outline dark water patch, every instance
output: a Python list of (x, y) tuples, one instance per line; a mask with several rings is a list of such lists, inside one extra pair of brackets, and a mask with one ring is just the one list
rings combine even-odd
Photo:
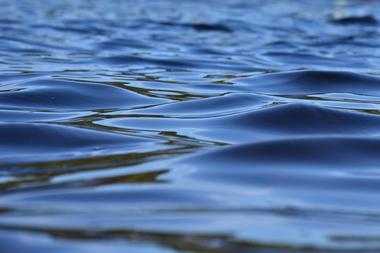
[(282, 73), (278, 73), (259, 76), (253, 78), (242, 80), (241, 83), (249, 86), (252, 91), (273, 94), (302, 94), (325, 93), (341, 93), (341, 92), (365, 95), (370, 95), (375, 96), (379, 95), (380, 80), (377, 76), (341, 71), (327, 71), (305, 70), (300, 71), (288, 72)]
[[(363, 170), (367, 167), (376, 169), (379, 160), (376, 154), (380, 146), (380, 141), (375, 138), (330, 137), (316, 137), (314, 138), (296, 138), (293, 140), (284, 140), (261, 142), (232, 147), (226, 148), (220, 151), (211, 152), (206, 154), (194, 157), (194, 161), (201, 163), (202, 158), (208, 160), (207, 168), (198, 172), (206, 172), (214, 168), (213, 170), (218, 170), (218, 166), (210, 166), (213, 164), (226, 163), (246, 165), (254, 170), (260, 171), (260, 168), (254, 165), (267, 167), (271, 167), (290, 172), (292, 169), (287, 170), (288, 166), (293, 166), (293, 170), (297, 169), (297, 164), (303, 165), (305, 163), (311, 167), (309, 168), (300, 167), (300, 169), (307, 169), (319, 171), (326, 169), (342, 168), (346, 170), (353, 169), (358, 169), (358, 164)], [(232, 170), (226, 165), (226, 171), (230, 173), (236, 173)], [(250, 173), (250, 169), (246, 168), (245, 172)], [(348, 154), (356, 154), (352, 157)], [(244, 169), (239, 171), (244, 173)], [(227, 181), (230, 177), (225, 177)]]
[(313, 134), (346, 134), (353, 135), (358, 134), (367, 135), (372, 133), (378, 134), (378, 129), (380, 122), (380, 117), (372, 115), (365, 115), (357, 113), (347, 112), (341, 110), (331, 109), (305, 104), (295, 104), (275, 106), (267, 109), (262, 109), (254, 112), (241, 114), (233, 116), (227, 119), (222, 120), (221, 123), (234, 125), (237, 127), (243, 127), (252, 129), (252, 132), (272, 133), (282, 135), (288, 135), (292, 134), (296, 135)]
[(227, 32), (229, 33), (234, 31), (225, 25), (221, 24), (209, 24), (205, 23), (193, 24), (181, 23), (183, 24), (178, 23), (164, 22), (160, 22), (161, 25), (168, 26), (173, 26), (186, 27), (191, 28), (197, 31), (204, 32), (211, 32), (215, 31), (216, 32)]
[(347, 16), (336, 18), (332, 18), (331, 21), (333, 23), (341, 25), (377, 25), (378, 23), (378, 21), (374, 16), (370, 15), (366, 15), (362, 16)]

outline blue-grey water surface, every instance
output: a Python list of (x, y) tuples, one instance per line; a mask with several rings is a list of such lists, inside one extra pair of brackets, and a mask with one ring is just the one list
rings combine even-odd
[(380, 252), (380, 2), (364, 0), (206, 0), (47, 0), (0, 0), (0, 253), (118, 252), (149, 253), (235, 253)]

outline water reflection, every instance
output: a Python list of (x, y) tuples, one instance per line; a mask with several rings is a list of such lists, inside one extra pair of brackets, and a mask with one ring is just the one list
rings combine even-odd
[(374, 1), (246, 1), (242, 0), (214, 1), (170, 1), (116, 0), (14, 1), (0, 0), (0, 152), (0, 243), (2, 252), (225, 252), (376, 252), (380, 250), (379, 209), (379, 124), (379, 3)]

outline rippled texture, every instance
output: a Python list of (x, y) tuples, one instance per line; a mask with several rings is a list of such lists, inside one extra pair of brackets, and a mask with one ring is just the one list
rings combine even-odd
[(123, 0), (16, 0), (0, 0), (0, 249), (1, 253), (50, 252), (217, 253), (263, 252), (270, 253), (343, 252), (380, 252), (380, 247), (380, 24), (380, 5), (379, 1), (333, 0), (229, 0), (225, 1)]

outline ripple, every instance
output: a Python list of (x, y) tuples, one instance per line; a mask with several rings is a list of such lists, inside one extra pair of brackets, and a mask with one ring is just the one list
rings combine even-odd
[[(108, 126), (140, 130), (169, 131), (176, 131), (182, 135), (204, 140), (209, 139), (221, 142), (232, 143), (242, 143), (254, 140), (261, 140), (277, 138), (285, 138), (289, 136), (331, 135), (372, 136), (379, 136), (380, 117), (376, 115), (364, 114), (329, 108), (303, 103), (292, 103), (283, 105), (251, 107), (245, 108), (240, 106), (238, 111), (230, 111), (219, 113), (210, 117), (200, 114), (192, 114), (185, 118), (186, 110), (179, 116), (169, 116), (150, 114), (129, 115), (128, 119), (117, 117), (110, 119), (98, 121), (97, 124)], [(191, 113), (197, 112), (195, 104), (200, 103), (202, 106), (203, 100), (197, 101), (185, 102), (192, 105)], [(166, 112), (165, 110), (161, 111), (159, 106), (156, 110), (148, 110), (148, 112)], [(230, 133), (231, 129), (239, 129), (232, 136)], [(224, 99), (230, 99), (234, 98), (228, 96)], [(172, 108), (171, 105), (163, 107)], [(181, 102), (176, 104), (180, 106)], [(229, 110), (233, 108), (228, 107)]]
[(306, 70), (300, 71), (269, 74), (239, 81), (243, 84), (249, 86), (252, 91), (271, 94), (307, 94), (330, 93), (351, 93), (356, 94), (378, 96), (379, 92), (380, 80), (377, 76), (373, 76), (342, 71), (327, 71)]
[(113, 148), (115, 153), (115, 151), (124, 149), (128, 147), (132, 150), (147, 142), (142, 139), (129, 137), (120, 135), (71, 127), (43, 124), (0, 124), (0, 149), (1, 153), (0, 158), (2, 165), (6, 164), (35, 161), (49, 161), (59, 159), (59, 160), (71, 157), (77, 157), (101, 155), (106, 149), (108, 154)]
[(245, 94), (233, 93), (220, 96), (210, 97), (211, 98), (198, 99), (173, 103), (165, 104), (161, 106), (158, 106), (144, 110), (139, 110), (140, 113), (164, 115), (177, 115), (180, 117), (187, 116), (191, 116), (198, 117), (205, 114), (210, 115), (216, 114), (221, 114), (241, 111), (245, 109), (247, 110), (256, 106), (262, 106), (271, 101), (263, 96), (259, 96), (252, 94)]
[(21, 108), (39, 110), (93, 110), (126, 108), (136, 106), (141, 106), (145, 103), (147, 105), (157, 103), (163, 100), (143, 97), (123, 87), (117, 87), (108, 85), (81, 83), (65, 81), (49, 80), (37, 80), (15, 85), (3, 86), (0, 92), (0, 106), (3, 108)]
[[(293, 139), (254, 143), (226, 148), (220, 151), (216, 151), (194, 157), (193, 164), (202, 163), (202, 159), (208, 159), (207, 167), (210, 168), (202, 172), (210, 171), (212, 163), (215, 170), (225, 170), (215, 165), (228, 162), (231, 163), (242, 164), (259, 170), (254, 165), (257, 161), (257, 165), (266, 167), (271, 165), (275, 168), (286, 171), (288, 166), (292, 166), (296, 170), (297, 164), (302, 165), (299, 169), (317, 169), (313, 166), (320, 166), (317, 171), (323, 170), (324, 168), (329, 169), (339, 168), (346, 169), (355, 168), (359, 166), (364, 169), (367, 167), (375, 167), (379, 162), (376, 154), (380, 146), (380, 141), (377, 139), (345, 137), (331, 137), (327, 138), (321, 137), (313, 138), (297, 138)], [(225, 171), (233, 174), (237, 174), (227, 166)], [(310, 168), (301, 167), (306, 163)], [(249, 173), (249, 170), (242, 170), (240, 171)], [(228, 181), (231, 177), (223, 177)], [(355, 156), (349, 155), (354, 153)]]
[[(216, 187), (233, 192), (236, 187), (242, 187), (246, 192), (267, 191), (266, 198), (280, 204), (284, 198), (287, 203), (300, 207), (312, 206), (327, 210), (334, 210), (338, 212), (344, 212), (365, 210), (369, 213), (378, 213), (378, 205), (376, 201), (376, 195), (379, 190), (379, 178), (354, 176), (350, 171), (357, 175), (362, 171), (369, 171), (373, 173), (378, 173), (379, 160), (377, 154), (380, 148), (380, 141), (376, 138), (332, 137), (296, 138), (252, 143), (230, 147), (189, 157), (180, 162), (184, 169), (190, 171), (184, 176), (196, 182), (218, 183)], [(260, 203), (259, 196), (256, 204)]]
[(0, 252), (132, 252), (145, 253), (216, 252), (379, 252), (380, 218), (379, 206), (380, 98), (379, 1), (293, 1), (227, 0), (222, 4), (218, 1), (150, 1), (64, 0), (60, 1), (0, 0), (0, 193)]
[(331, 109), (310, 104), (294, 103), (286, 105), (280, 105), (269, 108), (247, 113), (237, 115), (223, 121), (223, 123), (238, 127), (250, 128), (254, 132), (260, 131), (264, 134), (266, 132), (279, 134), (279, 136), (311, 134), (344, 134), (351, 135), (360, 134), (364, 135), (375, 134), (379, 134), (378, 129), (380, 122), (380, 117), (373, 115), (367, 115), (341, 110)]

